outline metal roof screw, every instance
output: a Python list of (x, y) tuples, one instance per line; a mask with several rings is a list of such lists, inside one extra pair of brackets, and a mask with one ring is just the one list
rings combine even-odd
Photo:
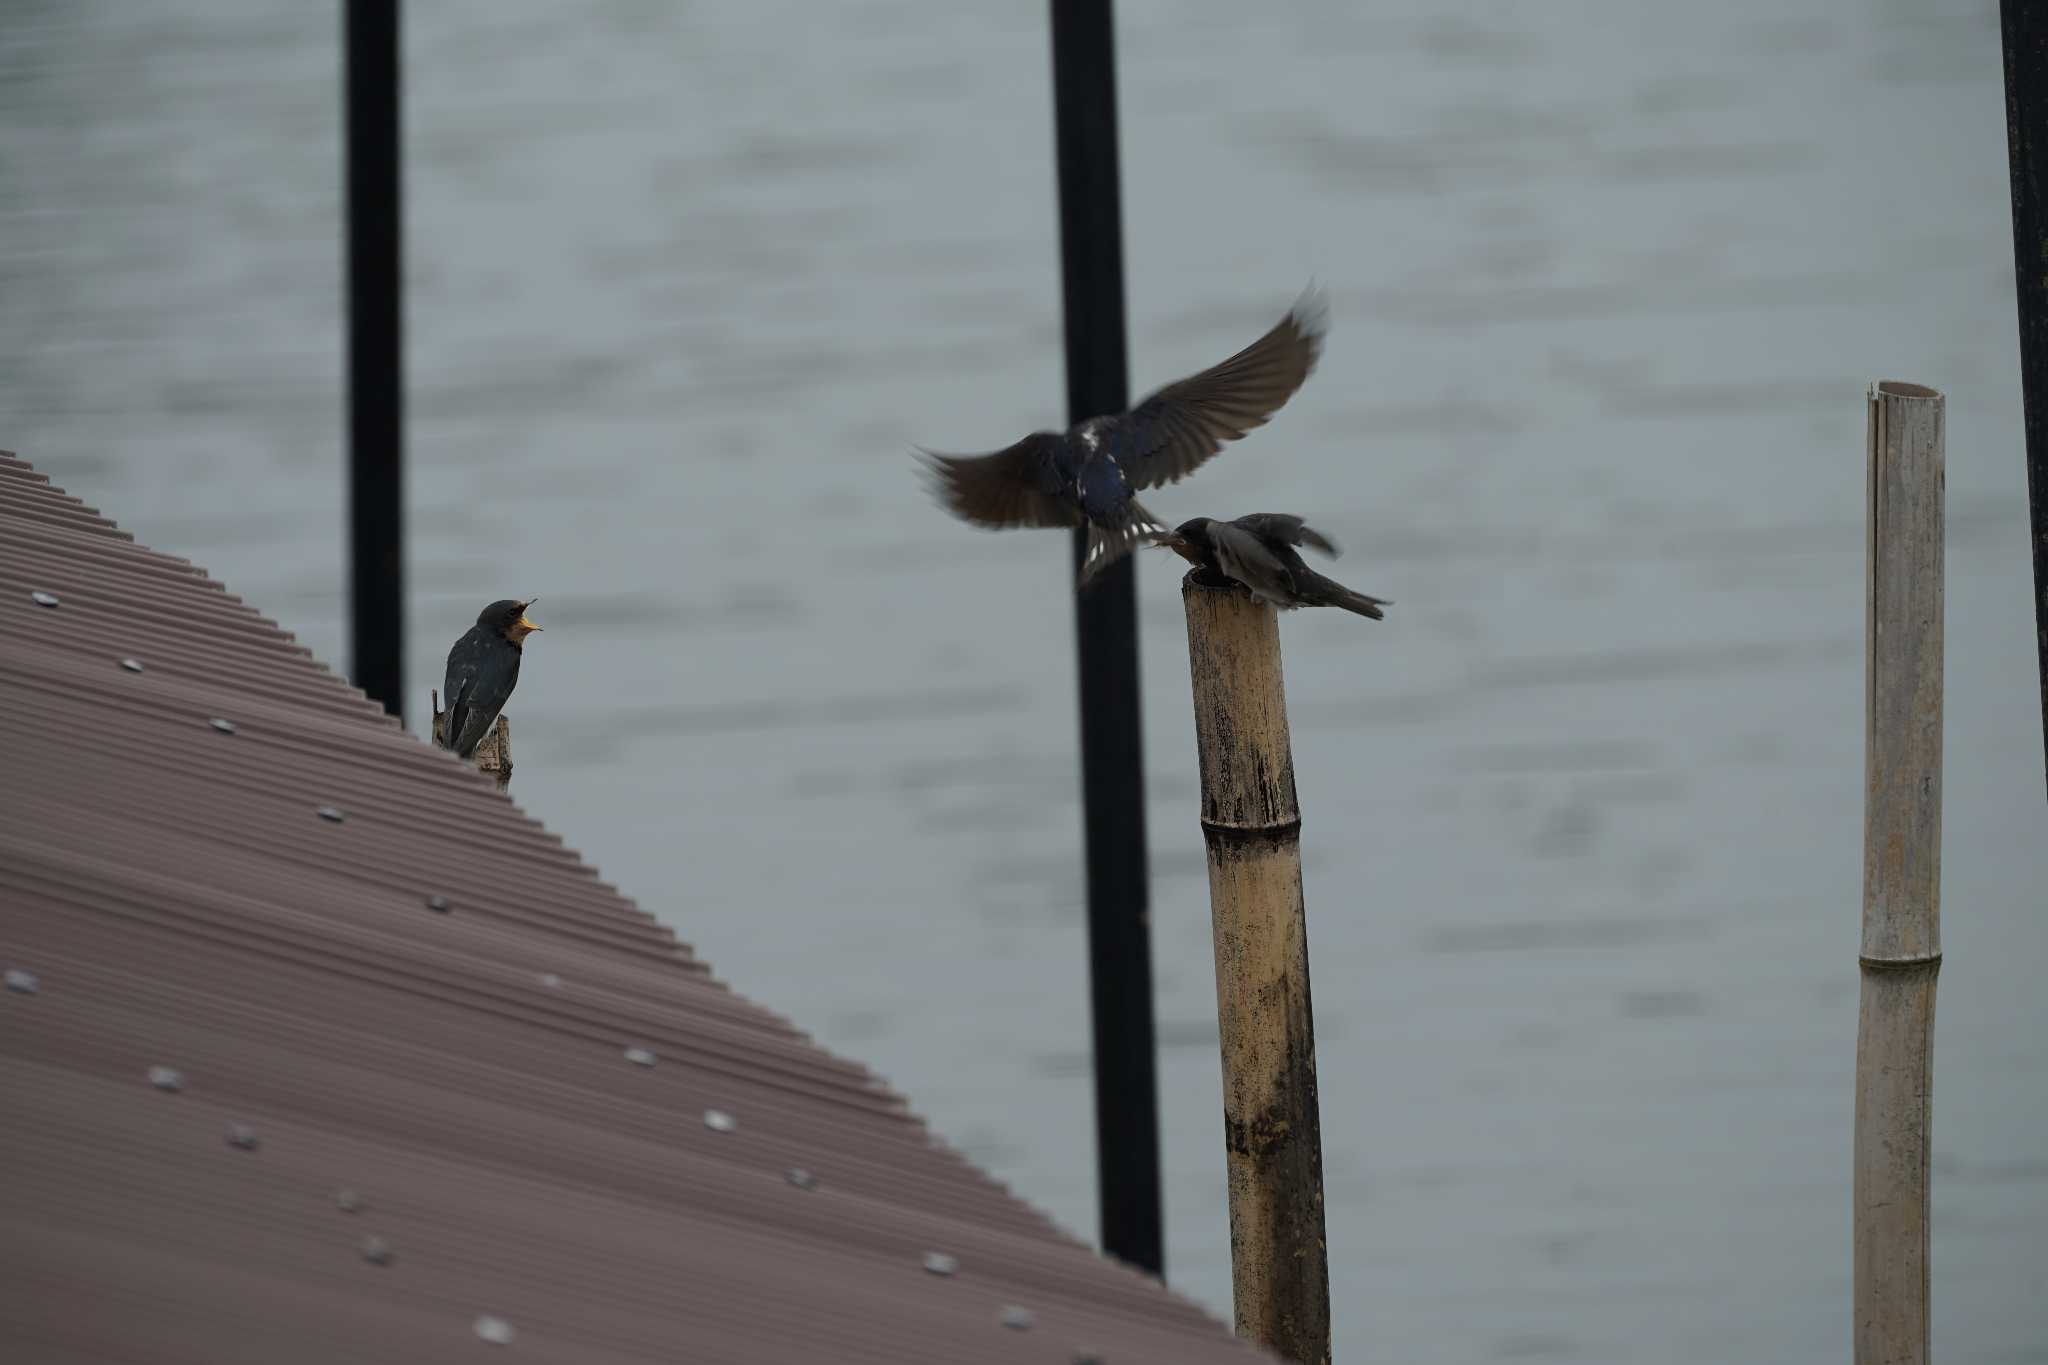
[(219, 717), (214, 717), (209, 720), (210, 727), (223, 734), (232, 735), (236, 733), (237, 728), (233, 722)]
[(562, 979), (554, 973), (542, 973), (539, 979), (542, 986), (549, 989), (559, 989), (562, 985)]
[(427, 909), (440, 913), (447, 913), (450, 909), (450, 903), (447, 897), (437, 894), (427, 896), (425, 903)]
[(36, 994), (39, 987), (38, 978), (32, 973), (24, 969), (16, 968), (8, 968), (5, 973), (4, 979), (6, 990), (22, 994)]
[(808, 1190), (816, 1189), (818, 1179), (810, 1172), (803, 1168), (792, 1168), (787, 1173), (786, 1178), (789, 1184), (799, 1189)]
[(935, 1275), (950, 1277), (957, 1273), (958, 1267), (957, 1259), (945, 1253), (933, 1251), (926, 1253), (923, 1259), (923, 1266), (926, 1271)]
[(39, 606), (54, 609), (60, 605), (60, 600), (54, 595), (40, 591), (32, 591), (30, 595), (32, 602)]
[(121, 668), (132, 673), (140, 673), (144, 671), (144, 666), (141, 661), (131, 657), (124, 657), (119, 662)]
[(344, 812), (337, 807), (329, 806), (322, 806), (317, 809), (317, 814), (322, 819), (334, 823), (342, 823), (346, 817)]
[(337, 1207), (343, 1212), (352, 1214), (360, 1211), (366, 1206), (363, 1197), (354, 1189), (344, 1188), (337, 1191), (335, 1198)]
[(1023, 1331), (1031, 1329), (1035, 1323), (1034, 1317), (1027, 1309), (1013, 1305), (1003, 1308), (1000, 1318), (1001, 1325), (1012, 1330)]
[(637, 1046), (629, 1046), (624, 1051), (624, 1058), (633, 1064), (645, 1067), (655, 1066), (657, 1059), (656, 1055), (652, 1050)]
[(511, 1324), (505, 1320), (491, 1315), (481, 1315), (475, 1319), (473, 1326), (476, 1335), (485, 1341), (493, 1344), (506, 1345), (511, 1343), (516, 1334)]
[(706, 1110), (703, 1117), (704, 1126), (715, 1132), (726, 1133), (735, 1131), (738, 1126), (737, 1121), (731, 1114), (714, 1108)]
[(176, 1093), (184, 1088), (184, 1079), (181, 1073), (172, 1068), (164, 1066), (152, 1066), (148, 1072), (148, 1078), (151, 1084), (160, 1090)]
[(229, 1125), (226, 1134), (226, 1140), (229, 1145), (239, 1150), (252, 1151), (259, 1147), (260, 1141), (254, 1129), (247, 1124), (235, 1123)]
[(376, 1266), (387, 1266), (392, 1262), (393, 1255), (388, 1243), (383, 1238), (372, 1235), (364, 1239), (361, 1244), (361, 1253), (366, 1261)]

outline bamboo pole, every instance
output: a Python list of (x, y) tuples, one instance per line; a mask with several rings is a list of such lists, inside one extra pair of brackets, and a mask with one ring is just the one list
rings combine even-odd
[[(508, 718), (501, 713), (490, 730), (480, 742), (470, 761), (481, 771), (493, 776), (498, 789), (502, 791), (508, 788), (513, 766), (510, 750)], [(437, 746), (444, 745), (445, 715), (439, 705), (437, 689), (430, 692), (432, 700), (431, 740)]]
[(1868, 399), (1868, 481), (1865, 848), (1854, 1154), (1854, 1357), (1858, 1365), (1923, 1365), (1929, 1358), (1929, 1170), (1932, 1040), (1938, 968), (1943, 694), (1944, 398), (1932, 389), (1898, 382), (1873, 385)]
[(1330, 1320), (1319, 1114), (1305, 916), (1299, 856), (1299, 826), (1275, 611), (1237, 586), (1194, 570), (1183, 581), (1202, 792), (1201, 813), (1208, 859), (1218, 998), (1236, 1332), (1304, 1365), (1322, 1365), (1330, 1359)]

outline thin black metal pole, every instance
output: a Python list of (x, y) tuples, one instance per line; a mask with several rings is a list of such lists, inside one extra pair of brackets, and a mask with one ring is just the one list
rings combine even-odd
[(2048, 8), (2023, 0), (2001, 0), (2020, 349), (2038, 654), (2044, 735), (2048, 737)]
[(353, 678), (366, 694), (402, 720), (404, 679), (402, 241), (399, 49), (399, 0), (346, 0), (346, 54), (351, 598), (350, 603)]
[[(1163, 1274), (1163, 1239), (1134, 556), (1128, 556), (1076, 597), (1076, 613), (1101, 1226), (1104, 1251), (1156, 1275)], [(1112, 8), (1108, 0), (1051, 0), (1051, 15), (1069, 413), (1072, 420), (1122, 411), (1128, 402)], [(1076, 573), (1085, 553), (1086, 531), (1073, 539)]]

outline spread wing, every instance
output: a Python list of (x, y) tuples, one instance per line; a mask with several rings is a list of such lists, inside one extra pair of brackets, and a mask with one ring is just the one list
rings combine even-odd
[(1262, 540), (1297, 546), (1310, 546), (1332, 557), (1338, 557), (1341, 553), (1337, 546), (1325, 536), (1306, 525), (1303, 518), (1289, 514), (1255, 513), (1235, 519), (1234, 524)]
[(1252, 345), (1214, 367), (1160, 389), (1130, 411), (1124, 419), (1133, 429), (1137, 455), (1125, 470), (1137, 488), (1150, 488), (1179, 480), (1215, 454), (1225, 444), (1262, 425), (1292, 397), (1315, 367), (1327, 326), (1327, 303), (1312, 286), (1277, 325)]
[(1297, 596), (1297, 586), (1291, 570), (1259, 537), (1236, 523), (1217, 522), (1210, 525), (1209, 532), (1218, 567), (1224, 574), (1264, 597), (1290, 601)]
[(1001, 451), (984, 455), (952, 455), (920, 450), (936, 494), (954, 515), (975, 525), (996, 529), (1020, 526), (1061, 527), (1080, 525), (1082, 518), (1078, 510), (1046, 491), (1048, 464), (1060, 438), (1053, 432), (1037, 432)]

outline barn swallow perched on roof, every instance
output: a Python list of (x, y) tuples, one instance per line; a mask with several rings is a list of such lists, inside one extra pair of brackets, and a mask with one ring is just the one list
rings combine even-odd
[(1228, 443), (1263, 424), (1290, 399), (1316, 366), (1327, 324), (1327, 302), (1312, 285), (1284, 318), (1255, 343), (1214, 367), (1162, 388), (1125, 413), (1087, 418), (1063, 433), (1041, 430), (998, 452), (977, 456), (924, 452), (942, 501), (958, 517), (984, 528), (1089, 526), (1089, 537), (1079, 581), (1084, 585), (1141, 541), (1166, 531), (1135, 499), (1134, 493), (1184, 478)]
[(447, 708), (442, 743), (466, 760), (472, 757), (516, 687), (526, 636), (542, 629), (525, 618), (525, 610), (539, 599), (494, 601), (480, 612), (474, 625), (453, 645), (447, 659), (444, 689)]
[(1305, 544), (1333, 557), (1340, 553), (1334, 544), (1294, 515), (1257, 513), (1224, 522), (1198, 516), (1156, 540), (1198, 566), (1244, 586), (1256, 598), (1284, 611), (1304, 606), (1335, 606), (1376, 620), (1383, 619), (1382, 607), (1392, 602), (1355, 592), (1311, 569), (1294, 548)]

